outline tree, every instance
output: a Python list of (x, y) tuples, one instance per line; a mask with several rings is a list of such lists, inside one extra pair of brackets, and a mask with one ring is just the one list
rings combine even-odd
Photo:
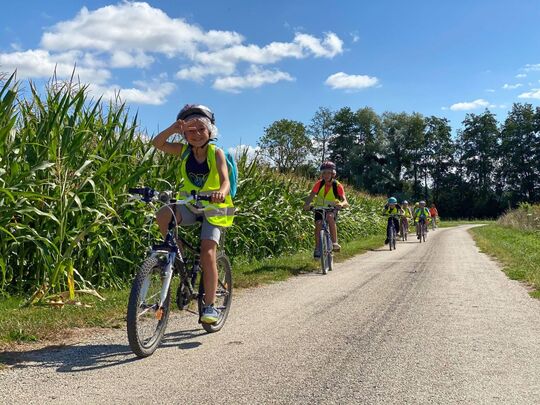
[(378, 115), (370, 107), (365, 107), (358, 110), (355, 114), (355, 119), (357, 123), (357, 132), (351, 150), (351, 157), (353, 176), (353, 184), (366, 190), (373, 193), (384, 193), (382, 149), (383, 138), (382, 131), (382, 124)]
[(265, 128), (265, 132), (257, 144), (261, 149), (262, 154), (272, 161), (276, 166), (280, 172), (287, 172), (292, 171), (300, 165), (306, 163), (312, 147), (310, 138), (307, 136), (305, 126), (301, 122), (283, 119), (274, 122), (269, 127)]
[(358, 132), (358, 126), (354, 112), (349, 107), (345, 107), (335, 112), (332, 128), (333, 136), (329, 143), (331, 151), (330, 158), (337, 166), (337, 172), (341, 178), (350, 181), (353, 177), (353, 165), (351, 159), (354, 152), (352, 147), (355, 143), (355, 138)]
[(540, 108), (533, 109), (532, 105), (515, 103), (508, 115), (501, 130), (501, 171), (503, 190), (508, 194), (509, 202), (514, 206), (523, 201), (534, 202), (540, 201)]
[(332, 129), (333, 119), (333, 114), (328, 107), (320, 107), (319, 108), (312, 119), (307, 131), (314, 141), (315, 145), (315, 152), (320, 158), (320, 162), (325, 161), (329, 155), (328, 147), (333, 133)]
[(499, 167), (498, 160), (499, 155), (498, 151), (500, 134), (495, 116), (487, 108), (484, 113), (479, 115), (473, 114), (468, 114), (463, 122), (464, 129), (459, 132), (460, 162), (463, 168), (463, 174), (469, 187), (463, 194), (474, 204), (471, 216), (476, 217), (495, 216), (500, 212), (501, 204), (495, 193), (496, 179), (495, 174)]
[(427, 168), (426, 172), (428, 173), (431, 180), (431, 185), (433, 200), (439, 201), (441, 191), (445, 184), (445, 180), (451, 175), (451, 171), (455, 166), (455, 160), (456, 146), (451, 137), (451, 128), (447, 119), (432, 116), (425, 119), (425, 151), (427, 158), (426, 162)]

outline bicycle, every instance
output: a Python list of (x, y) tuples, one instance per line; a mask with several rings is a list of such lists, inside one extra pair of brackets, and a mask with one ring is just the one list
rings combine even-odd
[(403, 241), (407, 241), (407, 240), (409, 225), (408, 217), (406, 215), (402, 215), (400, 219), (401, 236), (402, 240)]
[(431, 217), (431, 222), (433, 232), (437, 227), (436, 222), (437, 217), (435, 216), (433, 217)]
[[(127, 332), (130, 348), (139, 357), (148, 357), (155, 351), (162, 341), (170, 314), (171, 288), (171, 281), (174, 274), (179, 276), (180, 282), (177, 290), (176, 303), (179, 309), (193, 312), (199, 316), (199, 322), (209, 334), (221, 330), (227, 318), (232, 303), (232, 273), (230, 261), (224, 252), (220, 249), (217, 254), (218, 280), (215, 306), (220, 312), (220, 319), (214, 324), (200, 323), (204, 302), (204, 286), (200, 262), (200, 249), (193, 246), (177, 233), (176, 215), (172, 215), (164, 242), (152, 246), (147, 256), (142, 263), (133, 281), (127, 309)], [(183, 200), (173, 200), (167, 192), (160, 193), (150, 188), (130, 188), (129, 192), (148, 205), (158, 201), (165, 205), (171, 204), (184, 205), (193, 202), (200, 207), (200, 201), (209, 201), (211, 197), (198, 195), (193, 191), (191, 196)], [(198, 312), (189, 310), (190, 303), (196, 299)], [(184, 248), (191, 252), (191, 258), (185, 257), (183, 253)], [(182, 249), (178, 248), (181, 242)]]
[(399, 218), (399, 214), (390, 214), (388, 218), (389, 224), (388, 233), (387, 237), (388, 237), (390, 251), (395, 250), (396, 250), (396, 241), (397, 237), (396, 236), (397, 230), (395, 229), (394, 220), (395, 218)]
[(426, 222), (426, 217), (422, 215), (422, 216), (419, 217), (419, 221), (417, 223), (417, 230), (416, 228), (417, 237), (420, 236), (419, 239), (420, 243), (425, 242), (426, 240), (426, 233), (427, 229)]
[(337, 208), (328, 206), (330, 207), (309, 207), (314, 212), (319, 212), (322, 217), (322, 226), (321, 230), (319, 234), (319, 244), (321, 255), (320, 255), (322, 275), (326, 275), (328, 272), (333, 270), (333, 254), (332, 247), (333, 245), (330, 232), (328, 227), (328, 223), (325, 215), (329, 212), (335, 212)]

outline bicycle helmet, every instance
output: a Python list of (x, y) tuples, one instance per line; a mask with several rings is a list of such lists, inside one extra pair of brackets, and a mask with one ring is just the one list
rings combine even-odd
[(205, 117), (209, 119), (212, 124), (215, 124), (215, 117), (212, 111), (207, 107), (203, 105), (193, 104), (186, 104), (177, 115), (177, 120), (187, 120), (193, 117)]
[(401, 203), (404, 204), (408, 204), (408, 202), (409, 201), (405, 200)]
[(207, 127), (210, 134), (210, 140), (215, 139), (218, 133), (217, 127), (215, 125), (215, 117), (213, 112), (207, 107), (203, 105), (195, 104), (186, 104), (180, 111), (177, 115), (176, 120), (181, 120), (188, 121), (192, 119), (198, 119), (205, 123)]
[(422, 201), (419, 202), (420, 205), (425, 205), (426, 203), (426, 202), (422, 200)]
[(327, 170), (331, 170), (335, 176), (336, 172), (336, 166), (333, 162), (329, 161), (324, 161), (320, 166), (319, 170), (322, 172), (322, 171)]
[(397, 204), (397, 199), (395, 197), (392, 197), (388, 198), (388, 204)]

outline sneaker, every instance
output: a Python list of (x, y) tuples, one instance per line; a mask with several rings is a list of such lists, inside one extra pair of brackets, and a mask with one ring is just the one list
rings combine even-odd
[(389, 239), (388, 238), (384, 240), (386, 241), (384, 243), (386, 246), (389, 242)]
[(319, 259), (321, 257), (321, 253), (317, 250), (314, 250), (313, 257), (315, 259)]
[(341, 250), (341, 246), (337, 243), (333, 243), (333, 248), (332, 246), (333, 251), (338, 252)]
[(220, 314), (220, 312), (212, 305), (210, 305), (205, 307), (204, 306), (203, 311), (201, 317), (201, 321), (202, 323), (211, 324), (218, 322)]

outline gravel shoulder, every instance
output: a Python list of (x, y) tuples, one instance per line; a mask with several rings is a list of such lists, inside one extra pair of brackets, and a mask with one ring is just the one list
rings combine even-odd
[(171, 317), (164, 345), (150, 358), (139, 360), (130, 352), (124, 331), (97, 330), (90, 340), (64, 347), (41, 348), (21, 353), (8, 353), (12, 366), (0, 372), (0, 403), (56, 403), (60, 401), (83, 403), (154, 403), (158, 402), (189, 403), (375, 403), (379, 404), (416, 403), (532, 404), (540, 402), (540, 301), (531, 299), (519, 283), (509, 280), (486, 255), (479, 253), (464, 226), (429, 232), (427, 243), (399, 242), (397, 251), (378, 249), (339, 264), (329, 275), (307, 274), (264, 287), (242, 291), (235, 296), (227, 324), (220, 333), (209, 335), (199, 328), (195, 316), (178, 314)]

